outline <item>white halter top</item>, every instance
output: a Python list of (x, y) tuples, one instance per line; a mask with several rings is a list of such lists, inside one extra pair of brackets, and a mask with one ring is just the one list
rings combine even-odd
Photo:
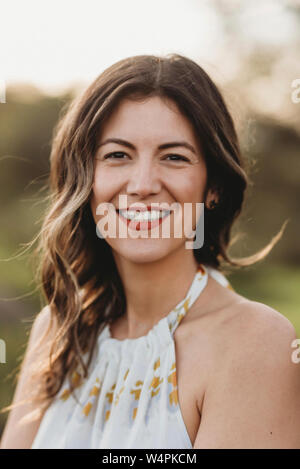
[(206, 286), (209, 274), (225, 287), (232, 288), (225, 276), (213, 268), (200, 264), (186, 296), (144, 336), (132, 339), (119, 340), (111, 337), (108, 324), (99, 335), (87, 377), (83, 379), (78, 371), (74, 372), (72, 378), (76, 387), (74, 392), (78, 402), (71, 396), (66, 378), (60, 391), (54, 398), (43, 417), (31, 448), (107, 449), (130, 448), (193, 449), (183, 418), (178, 400), (177, 388), (175, 347), (173, 335), (176, 328), (186, 313)]

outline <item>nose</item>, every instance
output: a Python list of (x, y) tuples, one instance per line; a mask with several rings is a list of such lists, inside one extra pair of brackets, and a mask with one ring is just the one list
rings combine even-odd
[(150, 195), (159, 193), (161, 189), (161, 182), (159, 174), (159, 168), (155, 166), (155, 165), (151, 159), (141, 159), (134, 165), (134, 169), (131, 170), (129, 179), (127, 189), (128, 194), (133, 195), (137, 195), (140, 197), (146, 197)]

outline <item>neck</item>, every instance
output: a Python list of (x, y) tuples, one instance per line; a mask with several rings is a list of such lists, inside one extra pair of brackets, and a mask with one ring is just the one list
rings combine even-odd
[(184, 252), (178, 251), (172, 253), (171, 255), (157, 261), (144, 263), (136, 263), (114, 254), (115, 259), (119, 274), (123, 284), (126, 298), (126, 311), (125, 316), (121, 319), (122, 327), (122, 331), (126, 337), (131, 338), (146, 334), (159, 320), (167, 315), (186, 295), (196, 273), (198, 265), (194, 257), (192, 250), (188, 251), (184, 249)]

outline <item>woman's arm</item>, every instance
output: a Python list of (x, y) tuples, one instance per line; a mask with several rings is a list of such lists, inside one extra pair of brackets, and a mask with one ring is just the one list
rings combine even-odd
[[(249, 302), (234, 319), (237, 323), (233, 326), (234, 334), (230, 334), (230, 347), (222, 341), (218, 344), (217, 367), (204, 398), (201, 422), (194, 445), (195, 449), (213, 448), (218, 449), (273, 448), (283, 449), (300, 449), (300, 363), (295, 363), (292, 359), (292, 354), (295, 350), (291, 344), (297, 337), (293, 325), (281, 314), (266, 305), (256, 302)], [(222, 343), (229, 352), (224, 355), (222, 351)]]
[[(35, 421), (19, 426), (18, 424), (22, 417), (38, 408), (38, 405), (26, 404), (17, 406), (10, 411), (0, 444), (0, 449), (30, 449), (40, 424), (42, 417)], [(47, 305), (41, 311), (36, 318), (32, 326), (26, 352), (23, 361), (15, 392), (13, 400), (14, 404), (28, 397), (30, 380), (29, 365), (34, 358), (35, 354), (40, 352), (41, 348), (36, 348), (39, 344), (40, 339), (44, 334), (47, 329), (50, 322), (50, 312)], [(47, 335), (47, 344), (52, 335), (53, 331)], [(44, 344), (45, 350), (47, 350), (47, 345)]]

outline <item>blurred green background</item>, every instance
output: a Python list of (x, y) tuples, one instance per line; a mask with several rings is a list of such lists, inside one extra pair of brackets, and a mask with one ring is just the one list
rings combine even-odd
[[(291, 98), (291, 82), (300, 76), (297, 58), (300, 42), (298, 34), (292, 41), (274, 46), (262, 43), (258, 50), (253, 39), (251, 47), (243, 41), (236, 16), (228, 14), (225, 3), (220, 2), (218, 6), (224, 25), (224, 43), (238, 49), (240, 53), (240, 67), (225, 80), (220, 65), (216, 74), (210, 73), (223, 92), (235, 120), (240, 137), (244, 156), (250, 163), (251, 171), (250, 176), (254, 184), (248, 188), (243, 213), (234, 226), (233, 234), (241, 232), (245, 235), (228, 251), (232, 256), (243, 257), (254, 253), (264, 247), (280, 229), (285, 220), (289, 220), (281, 239), (265, 259), (250, 267), (244, 268), (227, 277), (238, 293), (250, 299), (267, 304), (291, 320), (300, 338), (300, 249), (299, 236), (300, 166), (299, 162), (300, 134), (300, 103), (294, 103)], [(27, 83), (12, 87), (8, 86), (6, 92), (6, 104), (0, 104), (0, 188), (1, 214), (0, 247), (0, 338), (6, 342), (6, 364), (0, 364), (0, 408), (11, 403), (15, 386), (14, 373), (24, 354), (32, 321), (40, 309), (40, 296), (33, 281), (33, 271), (28, 254), (17, 257), (18, 249), (31, 240), (38, 231), (44, 211), (43, 193), (42, 188), (48, 177), (52, 131), (61, 110), (76, 93), (75, 89), (56, 96), (43, 94), (37, 87)], [(0, 437), (8, 414), (0, 414)], [(289, 11), (299, 20), (299, 8), (293, 7)], [(285, 67), (281, 62), (288, 52), (291, 59)]]

